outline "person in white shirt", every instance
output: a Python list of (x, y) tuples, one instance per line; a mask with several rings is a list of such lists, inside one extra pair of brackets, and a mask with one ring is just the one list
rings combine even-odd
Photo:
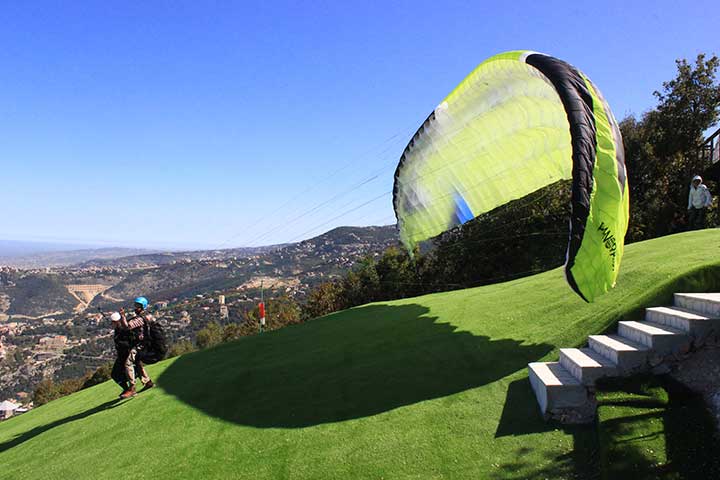
[(688, 226), (690, 230), (696, 230), (705, 228), (705, 218), (706, 210), (712, 203), (712, 197), (707, 186), (702, 183), (702, 176), (696, 175), (692, 180), (690, 187), (688, 202)]

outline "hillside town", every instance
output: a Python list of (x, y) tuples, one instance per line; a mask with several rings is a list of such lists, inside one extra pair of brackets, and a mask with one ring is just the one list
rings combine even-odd
[(0, 265), (0, 400), (6, 400), (23, 408), (31, 408), (31, 393), (36, 384), (44, 378), (59, 380), (81, 376), (109, 362), (114, 356), (111, 330), (104, 314), (124, 306), (134, 297), (141, 293), (151, 298), (151, 312), (166, 326), (172, 342), (193, 341), (195, 333), (214, 320), (221, 325), (244, 323), (263, 295), (270, 297), (284, 297), (301, 303), (312, 286), (323, 280), (336, 277), (366, 255), (375, 256), (398, 241), (394, 227), (366, 227), (362, 228), (341, 228), (309, 240), (241, 257), (237, 257), (237, 250), (217, 251), (198, 260), (182, 254), (170, 255), (154, 254), (84, 263), (80, 265), (26, 269)]

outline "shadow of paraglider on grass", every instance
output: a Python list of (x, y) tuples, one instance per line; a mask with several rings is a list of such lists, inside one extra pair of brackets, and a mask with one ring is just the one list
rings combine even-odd
[(377, 304), (352, 309), (339, 316), (333, 315), (312, 321), (304, 325), (244, 339), (212, 349), (180, 357), (165, 370), (157, 383), (167, 392), (210, 415), (235, 423), (262, 428), (297, 428), (370, 416), (426, 400), (446, 396), (493, 382), (525, 367), (527, 363), (543, 356), (553, 348), (547, 344), (527, 345), (515, 339), (493, 339), (463, 331), (448, 323), (438, 323), (426, 307), (415, 304), (397, 306)]
[(97, 413), (114, 408), (122, 403), (122, 399), (113, 399), (88, 410), (66, 417), (60, 419), (50, 423), (38, 426), (32, 429), (22, 433), (4, 443), (0, 443), (0, 453), (23, 443), (47, 431), (65, 424), (86, 418)]

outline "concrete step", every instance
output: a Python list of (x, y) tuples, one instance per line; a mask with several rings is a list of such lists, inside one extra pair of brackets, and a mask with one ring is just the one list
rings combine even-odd
[(567, 370), (584, 385), (594, 385), (596, 380), (602, 377), (619, 375), (617, 367), (612, 361), (589, 348), (562, 348), (560, 351), (560, 365)]
[(650, 352), (649, 348), (643, 345), (617, 335), (592, 335), (588, 337), (588, 343), (590, 348), (615, 364), (619, 374), (626, 374), (646, 368), (648, 356)]
[(690, 337), (682, 331), (674, 328), (649, 322), (624, 321), (620, 321), (618, 325), (618, 334), (622, 337), (649, 348), (655, 353), (662, 355), (682, 350), (688, 350), (690, 343)]
[(714, 319), (720, 318), (720, 293), (674, 293), (674, 305)]
[(710, 317), (682, 307), (654, 307), (646, 309), (645, 321), (673, 328), (678, 330), (684, 332), (694, 338), (702, 337), (714, 330), (720, 330), (720, 320), (710, 318)]
[(584, 406), (588, 401), (588, 393), (585, 387), (564, 368), (557, 362), (534, 362), (528, 364), (528, 371), (530, 382), (535, 393), (543, 415), (549, 414), (554, 410)]

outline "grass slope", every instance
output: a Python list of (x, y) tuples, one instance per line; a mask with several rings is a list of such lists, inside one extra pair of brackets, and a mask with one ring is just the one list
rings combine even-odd
[(359, 307), (292, 327), (166, 361), (149, 369), (161, 387), (124, 402), (116, 402), (117, 386), (107, 383), (82, 391), (0, 424), (0, 479), (53, 478), (100, 479), (129, 475), (138, 478), (572, 478), (594, 475), (599, 463), (595, 427), (566, 428), (542, 422), (526, 376), (526, 362), (557, 359), (557, 347), (582, 345), (587, 335), (605, 330), (621, 318), (638, 318), (644, 306), (669, 303), (673, 291), (701, 291), (720, 288), (720, 234), (717, 230), (677, 235), (628, 246), (617, 288), (593, 304), (585, 304), (568, 289), (560, 269), (502, 284)]
[(598, 404), (598, 429), (602, 479), (630, 479), (634, 480), (675, 479), (692, 479), (703, 480), (720, 477), (720, 437), (714, 434), (715, 421), (705, 406), (701, 395), (691, 391), (668, 376), (654, 376), (640, 375), (632, 378), (609, 378), (600, 382), (597, 394)]

